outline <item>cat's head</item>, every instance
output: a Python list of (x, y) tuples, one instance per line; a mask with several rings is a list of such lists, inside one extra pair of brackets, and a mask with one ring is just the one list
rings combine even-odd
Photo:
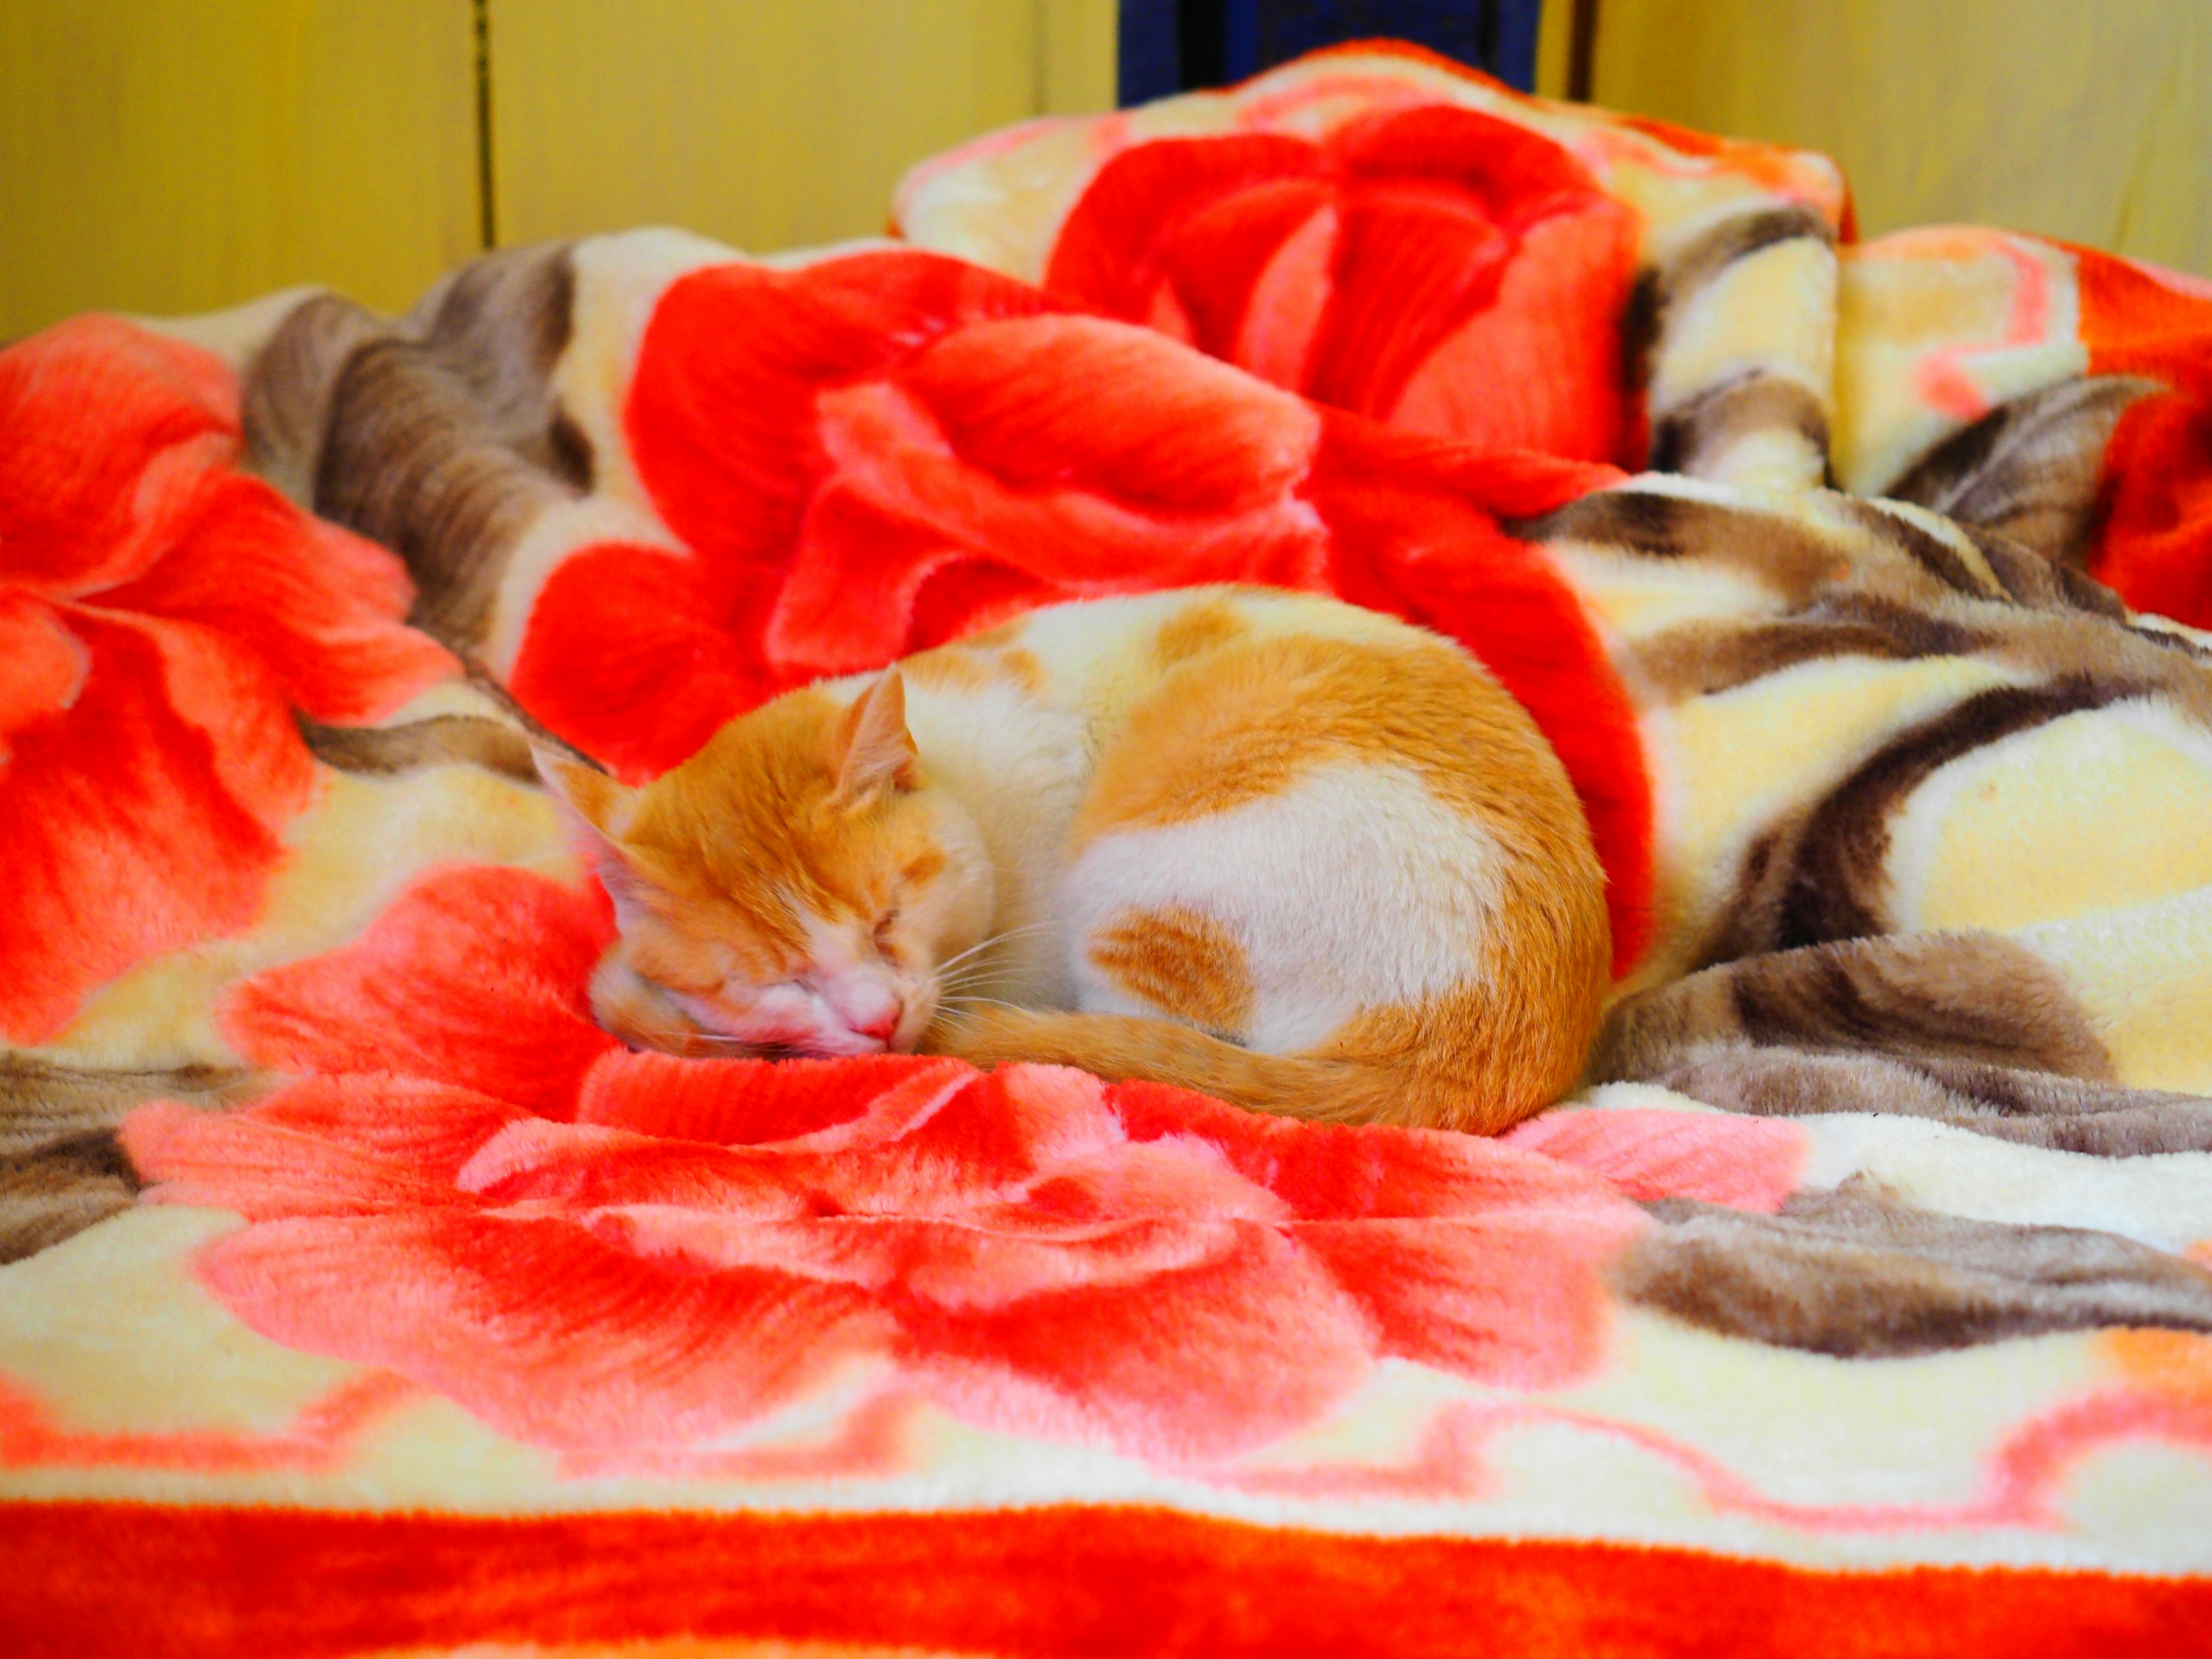
[(938, 964), (981, 939), (994, 905), (993, 872), (972, 818), (923, 775), (904, 717), (903, 682), (894, 668), (847, 708), (816, 689), (793, 692), (726, 725), (690, 760), (635, 790), (548, 750), (538, 752), (539, 774), (575, 818), (616, 907), (620, 933), (592, 979), (592, 1011), (604, 1027), (632, 1044), (681, 1054), (798, 1053), (826, 1056), (913, 1050), (938, 1008)]

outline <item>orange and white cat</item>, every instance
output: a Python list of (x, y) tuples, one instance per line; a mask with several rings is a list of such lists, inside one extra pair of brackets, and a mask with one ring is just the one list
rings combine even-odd
[(1321, 598), (1252, 588), (1209, 588), (1068, 603), (871, 674), (798, 690), (731, 722), (686, 763), (639, 790), (546, 752), (539, 769), (587, 828), (621, 927), (592, 984), (595, 1017), (626, 1042), (674, 1052), (852, 1055), (890, 1050), (1070, 1063), (1114, 1079), (1151, 1079), (1300, 1118), (1410, 1123), (1494, 1132), (1559, 1098), (1579, 1077), (1608, 979), (1604, 877), (1565, 773), (1524, 710), (1459, 647), (1397, 620)]

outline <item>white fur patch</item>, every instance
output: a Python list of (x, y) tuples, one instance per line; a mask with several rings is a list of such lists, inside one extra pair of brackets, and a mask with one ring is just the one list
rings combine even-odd
[(1273, 1053), (1311, 1048), (1363, 1007), (1407, 1004), (1468, 981), (1480, 970), (1481, 943), (1499, 905), (1501, 850), (1484, 828), (1435, 800), (1413, 772), (1395, 767), (1341, 764), (1311, 771), (1285, 793), (1188, 823), (1123, 831), (1093, 842), (1070, 870), (1062, 888), (1079, 1007), (1097, 1012), (1158, 1015), (1158, 1010), (1135, 1000), (1090, 963), (1080, 942), (1125, 908), (1188, 908), (1219, 921), (1244, 946), (1256, 996), (1249, 1047)]

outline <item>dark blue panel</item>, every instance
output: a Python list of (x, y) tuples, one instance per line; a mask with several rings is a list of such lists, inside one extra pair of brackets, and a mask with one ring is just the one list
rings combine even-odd
[(1482, 67), (1511, 86), (1527, 93), (1534, 91), (1539, 33), (1543, 0), (1493, 0), (1493, 11), (1496, 18), (1493, 55)]
[(1263, 11), (1268, 9), (1262, 0), (1225, 0), (1224, 36), (1224, 82), (1231, 82), (1247, 78), (1279, 60), (1262, 58), (1261, 45)]
[(1121, 0), (1120, 25), (1121, 101), (1126, 105), (1179, 91), (1234, 82), (1316, 48), (1353, 40), (1389, 37), (1408, 40), (1483, 70), (1523, 90), (1533, 89), (1541, 0)]
[(1182, 67), (1178, 0), (1120, 0), (1118, 26), (1118, 94), (1123, 107), (1168, 96), (1186, 89)]

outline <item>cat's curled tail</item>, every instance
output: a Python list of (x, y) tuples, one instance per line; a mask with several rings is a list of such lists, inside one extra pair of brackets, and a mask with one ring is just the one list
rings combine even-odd
[(1575, 1082), (1554, 1054), (1505, 1055), (1506, 1066), (1484, 1066), (1482, 1076), (1455, 1077), (1409, 1066), (1404, 1052), (1273, 1054), (1255, 1051), (1176, 1022), (1118, 1014), (1034, 1011), (1003, 1006), (971, 1009), (934, 1024), (922, 1045), (927, 1051), (956, 1056), (985, 1067), (1018, 1060), (1073, 1066), (1110, 1080), (1145, 1079), (1170, 1084), (1258, 1110), (1314, 1122), (1398, 1124), (1497, 1133), (1561, 1097)]

